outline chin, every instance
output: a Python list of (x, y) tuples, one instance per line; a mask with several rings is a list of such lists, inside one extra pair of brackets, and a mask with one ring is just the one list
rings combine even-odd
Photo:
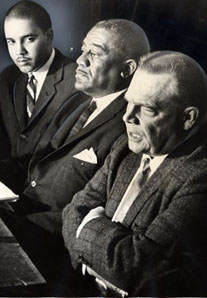
[(17, 65), (17, 66), (22, 73), (28, 73), (33, 71), (34, 69), (35, 68), (24, 66), (26, 67), (22, 66)]
[(75, 84), (75, 88), (80, 91), (84, 91), (85, 89), (84, 84), (82, 82), (76, 81)]
[(141, 142), (140, 143), (136, 143), (129, 141), (128, 142), (128, 146), (130, 150), (136, 154), (142, 153), (146, 153), (147, 149), (145, 145)]
[(29, 73), (33, 71), (30, 69), (19, 68), (22, 73)]

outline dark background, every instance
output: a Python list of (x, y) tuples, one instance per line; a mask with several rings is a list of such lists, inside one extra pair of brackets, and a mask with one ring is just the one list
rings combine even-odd
[[(207, 70), (207, 0), (33, 0), (46, 8), (50, 15), (52, 20), (54, 32), (54, 46), (58, 48), (65, 54), (75, 59), (79, 55), (81, 43), (85, 35), (94, 24), (100, 20), (111, 18), (123, 18), (131, 20), (142, 26), (149, 38), (152, 50), (174, 50), (183, 52), (189, 55), (195, 59)], [(3, 22), (6, 11), (19, 0), (0, 0), (0, 71), (11, 63), (7, 50), (3, 30)]]

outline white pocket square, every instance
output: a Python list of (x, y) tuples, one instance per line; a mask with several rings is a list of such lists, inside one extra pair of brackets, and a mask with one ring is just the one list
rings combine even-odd
[(84, 161), (95, 164), (97, 164), (97, 157), (92, 147), (88, 150), (89, 149), (85, 149), (79, 153), (73, 156), (74, 158)]

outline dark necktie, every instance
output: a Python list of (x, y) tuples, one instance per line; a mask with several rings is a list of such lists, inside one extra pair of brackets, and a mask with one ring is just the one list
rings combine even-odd
[(67, 139), (79, 133), (90, 116), (96, 108), (96, 102), (92, 101), (88, 106), (81, 114), (78, 119), (73, 126), (67, 138)]
[(29, 111), (29, 117), (30, 117), (34, 109), (36, 96), (36, 80), (34, 76), (35, 75), (29, 75), (29, 77), (27, 87), (27, 107)]
[(130, 186), (127, 190), (122, 199), (118, 207), (113, 216), (112, 221), (118, 222), (122, 223), (129, 209), (137, 197), (141, 189), (147, 180), (149, 176), (150, 170), (150, 157), (149, 159), (148, 157), (143, 159), (141, 165), (140, 164), (141, 170), (137, 175)]

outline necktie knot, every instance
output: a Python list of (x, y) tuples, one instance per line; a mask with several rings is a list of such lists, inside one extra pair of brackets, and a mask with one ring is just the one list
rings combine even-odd
[(89, 106), (88, 108), (90, 113), (92, 114), (95, 109), (96, 109), (97, 105), (95, 101), (92, 101)]
[(28, 75), (28, 84), (32, 86), (35, 86), (33, 88), (36, 86), (36, 78), (35, 77), (32, 73)]
[(151, 170), (150, 167), (150, 159), (151, 158), (147, 157), (143, 159), (143, 165), (142, 172), (145, 173), (150, 171)]

